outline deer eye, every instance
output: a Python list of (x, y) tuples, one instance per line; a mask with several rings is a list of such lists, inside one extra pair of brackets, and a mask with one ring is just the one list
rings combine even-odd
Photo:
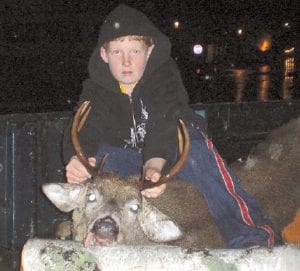
[(136, 212), (137, 214), (140, 208), (140, 205), (138, 204), (133, 204), (130, 206), (130, 210), (134, 213), (136, 214)]
[(88, 202), (95, 202), (96, 201), (96, 197), (95, 193), (92, 193), (88, 195)]

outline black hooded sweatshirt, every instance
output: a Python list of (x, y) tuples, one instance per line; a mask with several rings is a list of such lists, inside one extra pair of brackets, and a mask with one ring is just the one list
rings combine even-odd
[[(141, 12), (125, 5), (120, 5), (108, 15), (101, 28), (97, 45), (90, 59), (88, 69), (90, 78), (84, 81), (82, 93), (80, 97), (79, 104), (86, 100), (90, 101), (92, 108), (86, 122), (79, 135), (82, 147), (88, 157), (94, 157), (98, 150), (100, 144), (109, 144), (123, 148), (134, 148), (142, 152), (144, 162), (153, 157), (161, 157), (170, 162), (175, 159), (177, 147), (177, 135), (176, 128), (178, 124), (178, 118), (182, 118), (187, 122), (191, 122), (195, 115), (188, 105), (188, 97), (182, 82), (178, 68), (170, 55), (171, 46), (168, 38), (154, 26), (152, 22)], [(151, 36), (155, 45), (148, 61), (142, 78), (136, 85), (130, 97), (126, 94), (121, 93), (119, 83), (112, 75), (107, 64), (100, 57), (99, 50), (104, 43), (126, 35)], [(70, 141), (70, 125), (65, 132), (63, 148), (64, 162), (68, 162), (74, 151)]]

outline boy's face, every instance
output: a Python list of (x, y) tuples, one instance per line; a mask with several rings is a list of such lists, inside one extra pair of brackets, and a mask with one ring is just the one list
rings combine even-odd
[(125, 87), (130, 88), (134, 87), (136, 83), (140, 80), (143, 74), (149, 57), (154, 46), (153, 45), (148, 48), (142, 41), (136, 40), (129, 37), (125, 37), (119, 40), (110, 41), (107, 46), (107, 48), (101, 47), (100, 52), (101, 57), (104, 62), (108, 63), (111, 72), (115, 79), (122, 83)]

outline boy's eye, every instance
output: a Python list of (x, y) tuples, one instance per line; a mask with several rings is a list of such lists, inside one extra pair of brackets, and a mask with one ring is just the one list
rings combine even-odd
[(130, 51), (134, 54), (139, 54), (141, 51), (137, 49), (134, 49)]
[(113, 50), (112, 49), (111, 54), (116, 55), (117, 55), (121, 52), (118, 50)]

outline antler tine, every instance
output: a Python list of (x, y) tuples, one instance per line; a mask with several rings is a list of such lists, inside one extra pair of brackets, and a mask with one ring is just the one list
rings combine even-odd
[(85, 101), (85, 103), (84, 101), (78, 110), (81, 108), (80, 113), (80, 119), (78, 125), (77, 132), (81, 132), (80, 131), (82, 128), (88, 116), (91, 109), (90, 103), (89, 101)]
[(139, 180), (139, 184), (140, 190), (141, 190), (145, 189), (145, 168), (143, 165), (141, 175)]
[(168, 173), (162, 176), (161, 177), (159, 181), (159, 182), (163, 183), (167, 182), (170, 178), (177, 174), (184, 165), (187, 159), (189, 153), (190, 147), (190, 139), (188, 131), (184, 123), (180, 118), (179, 120), (183, 135), (183, 137), (179, 136), (179, 148), (184, 144), (182, 152), (179, 159), (178, 160), (170, 170)]
[(184, 142), (183, 137), (181, 131), (179, 127), (177, 127), (178, 144), (178, 151), (180, 155), (181, 155), (183, 151), (183, 146), (184, 148), (183, 144)]
[(97, 170), (99, 175), (101, 175), (103, 172), (104, 165), (109, 155), (107, 152), (101, 159), (98, 166), (98, 170)]
[(97, 175), (97, 171), (94, 167), (89, 164), (88, 160), (84, 154), (78, 136), (78, 132), (80, 131), (86, 120), (91, 108), (90, 106), (90, 102), (88, 101), (84, 101), (80, 106), (76, 112), (75, 115), (73, 119), (71, 130), (71, 138), (75, 151), (76, 154), (78, 158), (92, 176), (96, 176)]
[[(178, 173), (183, 166), (187, 159), (189, 153), (190, 147), (190, 138), (186, 127), (184, 123), (180, 118), (179, 121), (181, 126), (181, 130), (178, 128), (178, 140), (180, 157), (174, 165), (169, 171), (167, 174), (161, 176), (158, 182), (154, 183), (153, 183), (149, 181), (148, 182), (144, 182), (142, 186), (143, 186), (142, 190), (153, 187), (158, 186), (169, 181), (174, 175)], [(180, 130), (183, 134), (183, 137), (181, 135)], [(182, 154), (180, 150), (181, 149), (182, 149), (183, 147)], [(183, 144), (183, 140), (184, 138), (184, 146)]]

